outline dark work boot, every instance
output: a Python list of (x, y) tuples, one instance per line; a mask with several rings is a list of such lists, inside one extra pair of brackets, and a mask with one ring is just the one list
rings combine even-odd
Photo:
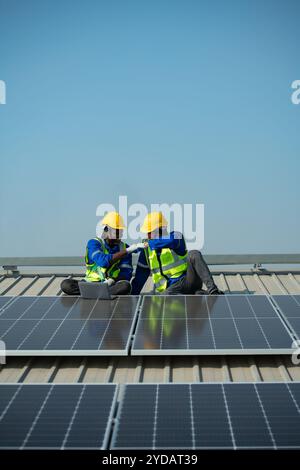
[(220, 290), (219, 290), (217, 286), (214, 287), (208, 291), (208, 294), (211, 295), (224, 295), (224, 292)]
[(198, 277), (205, 285), (208, 291), (208, 295), (210, 292), (218, 289), (215, 283), (212, 275), (200, 251), (196, 250), (191, 250), (188, 254), (188, 261), (193, 267)]

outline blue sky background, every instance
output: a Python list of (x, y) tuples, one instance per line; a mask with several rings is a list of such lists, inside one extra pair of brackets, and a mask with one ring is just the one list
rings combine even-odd
[(177, 1), (85, 0), (0, 0), (0, 79), (5, 80), (7, 88), (7, 104), (0, 107), (0, 141), (1, 169), (0, 194), (0, 256), (78, 255), (83, 253), (86, 240), (95, 234), (97, 205), (103, 202), (116, 203), (120, 194), (127, 194), (130, 202), (205, 203), (205, 253), (299, 252), (300, 107), (291, 103), (291, 82), (300, 78), (299, 56), (300, 30), (299, 26), (300, 2), (296, 0)]

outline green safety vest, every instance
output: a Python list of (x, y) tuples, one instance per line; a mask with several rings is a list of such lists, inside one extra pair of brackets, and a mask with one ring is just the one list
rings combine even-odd
[[(121, 260), (117, 260), (114, 264), (107, 268), (97, 266), (95, 262), (90, 264), (88, 256), (88, 249), (86, 248), (85, 262), (86, 264), (86, 271), (85, 280), (89, 282), (103, 282), (107, 278), (111, 278), (115, 279), (118, 278), (120, 272), (119, 265)], [(105, 254), (109, 254), (109, 250), (107, 249), (103, 240), (97, 237), (93, 239), (100, 241), (101, 245), (102, 245), (102, 249)], [(120, 250), (126, 250), (126, 244), (122, 241), (120, 244)]]
[(174, 279), (178, 278), (187, 271), (187, 251), (181, 256), (177, 254), (174, 250), (167, 248), (162, 248), (160, 256), (161, 267), (158, 258), (156, 251), (152, 250), (148, 246), (145, 250), (146, 259), (150, 269), (155, 290), (159, 292), (163, 292), (167, 287), (167, 279)]

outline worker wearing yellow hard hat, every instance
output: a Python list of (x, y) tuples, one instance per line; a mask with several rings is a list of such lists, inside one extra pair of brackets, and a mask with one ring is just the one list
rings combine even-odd
[(159, 229), (163, 227), (167, 227), (168, 223), (164, 216), (161, 212), (154, 212), (147, 214), (141, 227), (141, 232), (149, 234), (153, 233)]
[[(193, 294), (197, 293), (201, 294), (206, 293), (210, 295), (218, 295), (224, 293), (218, 289), (215, 283), (208, 267), (200, 251), (196, 250), (187, 251), (184, 236), (179, 232), (168, 232), (168, 223), (162, 212), (152, 212), (147, 215), (141, 227), (141, 232), (146, 233), (148, 239), (139, 255), (135, 277), (132, 283), (132, 294), (139, 294), (147, 280), (148, 276), (151, 275), (153, 281), (155, 292), (163, 294)], [(204, 283), (207, 290), (202, 289)]]
[[(129, 246), (122, 241), (123, 230), (125, 227), (124, 222), (120, 214), (116, 212), (108, 212), (103, 218), (101, 222), (103, 230), (101, 237), (96, 237), (89, 240), (86, 247), (85, 258), (86, 271), (85, 278), (85, 282), (106, 282), (112, 295), (121, 295), (130, 294), (131, 286), (130, 282), (133, 270), (132, 265), (132, 253), (142, 247), (144, 244), (134, 244)], [(63, 292), (69, 295), (80, 295), (78, 281), (74, 279), (66, 279), (61, 284), (61, 288)]]

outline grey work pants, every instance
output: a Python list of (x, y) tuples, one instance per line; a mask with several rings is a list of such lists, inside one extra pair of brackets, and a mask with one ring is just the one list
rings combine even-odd
[(192, 250), (188, 252), (188, 266), (187, 270), (186, 275), (177, 282), (168, 287), (163, 293), (168, 295), (183, 294), (195, 294), (195, 292), (202, 289), (204, 283), (209, 293), (216, 288), (213, 278), (207, 265), (200, 251), (196, 250)]

